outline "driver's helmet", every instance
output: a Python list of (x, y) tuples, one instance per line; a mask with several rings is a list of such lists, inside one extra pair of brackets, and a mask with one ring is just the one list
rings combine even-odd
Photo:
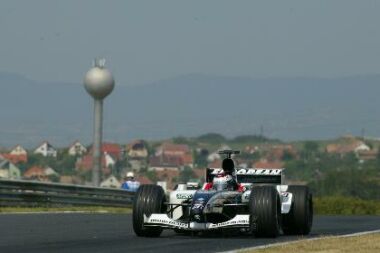
[(232, 176), (228, 174), (222, 174), (224, 175), (219, 175), (213, 178), (213, 189), (217, 191), (230, 190), (234, 190), (234, 180)]
[(226, 175), (233, 175), (235, 171), (234, 161), (230, 158), (225, 158), (222, 163), (222, 168), (223, 170)]

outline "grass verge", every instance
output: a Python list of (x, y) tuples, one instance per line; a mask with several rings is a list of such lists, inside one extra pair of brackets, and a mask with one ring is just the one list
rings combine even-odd
[(89, 207), (0, 207), (0, 213), (21, 213), (42, 212), (76, 212), (97, 213), (131, 213), (133, 209), (129, 208), (107, 207), (91, 206), (87, 206)]
[(380, 201), (376, 200), (365, 200), (351, 197), (333, 196), (332, 197), (328, 197), (314, 198), (314, 210), (316, 214), (323, 215), (380, 215)]
[(275, 253), (279, 252), (284, 253), (376, 253), (380, 252), (380, 232), (375, 234), (371, 234), (359, 236), (345, 237), (344, 238), (328, 237), (316, 240), (310, 241), (304, 241), (296, 242), (284, 245), (275, 246), (262, 249), (250, 250), (244, 250), (240, 252), (244, 253)]

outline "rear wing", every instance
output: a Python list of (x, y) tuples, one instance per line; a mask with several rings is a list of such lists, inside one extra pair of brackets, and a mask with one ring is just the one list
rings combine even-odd
[[(283, 174), (284, 168), (275, 168), (271, 169), (257, 168), (248, 168), (244, 169), (240, 168), (236, 170), (236, 175), (238, 183), (262, 184), (282, 184), (284, 175)], [(223, 173), (223, 169), (219, 168), (207, 168), (206, 175), (206, 182), (212, 182), (214, 177), (219, 174)]]

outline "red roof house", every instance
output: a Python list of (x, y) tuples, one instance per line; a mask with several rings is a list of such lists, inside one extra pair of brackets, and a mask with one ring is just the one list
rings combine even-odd
[(253, 167), (255, 168), (272, 169), (276, 169), (283, 168), (284, 163), (276, 161), (272, 162), (265, 160), (261, 160), (261, 161), (254, 163)]
[[(111, 155), (114, 158), (118, 160), (121, 158), (121, 148), (119, 144), (109, 143), (103, 143), (102, 146), (102, 153), (106, 153)], [(89, 154), (92, 154), (93, 152), (93, 148), (91, 147)]]
[(22, 163), (26, 163), (28, 160), (28, 159), (27, 155), (23, 154), (18, 155), (7, 153), (5, 153), (1, 155), (3, 156), (3, 157), (8, 160), (14, 164)]

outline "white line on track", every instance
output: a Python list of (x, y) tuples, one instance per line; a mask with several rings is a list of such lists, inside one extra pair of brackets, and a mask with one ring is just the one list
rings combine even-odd
[(305, 239), (299, 239), (291, 241), (285, 242), (275, 243), (258, 246), (251, 247), (228, 251), (220, 252), (218, 253), (237, 253), (242, 251), (253, 250), (263, 249), (276, 246), (281, 246), (295, 243), (303, 241), (312, 241), (325, 239), (330, 238), (341, 238), (358, 236), (376, 233), (380, 233), (380, 229), (376, 230), (368, 231), (354, 233), (342, 235), (334, 236), (317, 237), (313, 238)]

